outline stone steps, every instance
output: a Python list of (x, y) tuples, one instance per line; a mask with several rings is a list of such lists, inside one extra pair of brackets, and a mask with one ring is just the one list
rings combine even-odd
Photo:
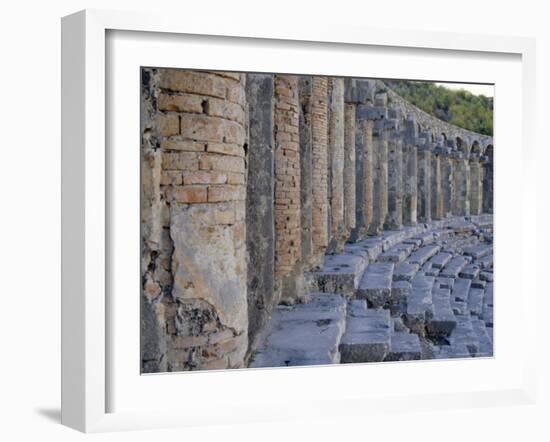
[(310, 302), (289, 307), (283, 306), (277, 307), (270, 322), (260, 337), (258, 347), (251, 360), (250, 367), (270, 367), (333, 364), (341, 362), (338, 347), (345, 328), (347, 304), (343, 297), (335, 294), (313, 293)]
[(446, 277), (453, 278), (457, 278), (460, 273), (469, 262), (468, 258), (463, 256), (459, 255), (452, 258), (444, 267), (440, 273), (441, 276)]
[(451, 288), (446, 288), (438, 287), (433, 289), (432, 293), (433, 315), (428, 320), (426, 324), (426, 328), (429, 335), (437, 338), (444, 337), (448, 337), (456, 327), (457, 323), (455, 316), (451, 307)]
[(381, 307), (388, 304), (391, 298), (391, 292), (394, 264), (390, 262), (377, 262), (369, 265), (364, 273), (356, 293), (357, 298), (361, 299), (365, 299), (374, 307)]
[(430, 358), (438, 359), (483, 356), (492, 356), (493, 311), (492, 255), (490, 245), (485, 242), (476, 224), (465, 219), (436, 221), (428, 226), (422, 225), (397, 231), (388, 231), (377, 237), (370, 237), (345, 245), (343, 254), (326, 255), (322, 270), (310, 273), (316, 289), (309, 304), (278, 308), (250, 366), (313, 365), (317, 364), (414, 360)]
[(413, 264), (417, 264), (421, 266), (433, 256), (438, 253), (441, 247), (437, 245), (428, 245), (422, 247), (413, 253), (409, 257), (406, 262)]
[(349, 303), (346, 321), (346, 330), (340, 342), (339, 348), (340, 354), (340, 359), (342, 363), (364, 362), (379, 362), (384, 360), (388, 353), (390, 347), (391, 331), (391, 324), (389, 311), (382, 309), (368, 309), (365, 300), (354, 300)]
[(435, 278), (419, 272), (415, 276), (412, 281), (411, 293), (409, 295), (407, 299), (407, 304), (405, 316), (407, 325), (410, 329), (418, 333), (422, 333), (426, 320), (433, 315), (432, 290), (434, 284)]
[(394, 325), (391, 330), (390, 345), (388, 353), (384, 361), (394, 361), (417, 360), (422, 359), (422, 349), (418, 335), (409, 331), (400, 320), (393, 320)]
[(338, 293), (349, 297), (353, 296), (359, 284), (360, 279), (364, 271), (368, 264), (368, 258), (366, 252), (357, 251), (354, 253), (349, 253), (330, 255), (326, 255), (324, 265), (322, 270), (318, 272), (313, 272), (313, 277), (316, 283), (316, 289), (322, 292), (329, 293)]
[(459, 273), (459, 277), (473, 280), (474, 279), (475, 279), (479, 276), (480, 272), (480, 267), (475, 264), (469, 264), (464, 267), (464, 269)]

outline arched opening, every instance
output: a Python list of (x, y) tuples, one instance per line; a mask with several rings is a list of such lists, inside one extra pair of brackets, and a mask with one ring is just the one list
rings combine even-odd
[(482, 154), (481, 146), (478, 140), (474, 140), (474, 141), (472, 144), (472, 150), (471, 148), (472, 153), (481, 154)]
[(457, 136), (456, 139), (456, 144), (458, 151), (466, 153), (468, 149), (467, 146), (467, 145), (461, 137)]

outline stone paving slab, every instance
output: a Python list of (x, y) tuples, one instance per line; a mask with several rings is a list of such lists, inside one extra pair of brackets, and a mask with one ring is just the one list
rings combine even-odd
[(396, 361), (421, 360), (422, 352), (418, 335), (404, 331), (400, 332), (395, 332), (391, 334), (390, 345), (389, 352), (384, 361)]
[(338, 254), (336, 255), (326, 255), (323, 269), (319, 272), (314, 272), (318, 290), (324, 292), (341, 294), (350, 296), (353, 295), (359, 283), (360, 278), (368, 264), (368, 258), (359, 254)]
[(416, 274), (420, 268), (418, 264), (413, 264), (405, 262), (402, 262), (395, 266), (393, 274), (393, 281), (411, 281)]
[(484, 290), (479, 288), (471, 288), (469, 292), (468, 305), (471, 314), (478, 316), (482, 314), (483, 308), (483, 300)]
[(472, 319), (472, 325), (473, 331), (475, 334), (479, 343), (479, 350), (477, 355), (483, 357), (489, 357), (493, 356), (493, 343), (492, 339), (487, 331), (485, 324), (482, 320)]
[(423, 247), (419, 249), (410, 256), (407, 261), (408, 263), (417, 264), (421, 266), (433, 256), (440, 250), (440, 246), (436, 245), (429, 245)]
[(439, 269), (443, 268), (452, 258), (452, 253), (446, 252), (441, 252), (434, 256), (430, 259), (431, 266), (434, 268)]
[(412, 330), (421, 333), (427, 317), (430, 317), (433, 313), (432, 294), (432, 290), (434, 282), (434, 278), (418, 272), (412, 281), (412, 289), (407, 299), (406, 320), (408, 327)]
[[(469, 315), (456, 315), (455, 317), (457, 324), (449, 338), (449, 345), (457, 350), (454, 351), (459, 354), (463, 352), (463, 347), (467, 348), (467, 353), (466, 358), (475, 355), (479, 352), (479, 344), (477, 336), (473, 329), (471, 319)], [(454, 357), (460, 357), (459, 355)]]
[(440, 273), (440, 276), (452, 278), (457, 278), (464, 267), (468, 264), (468, 260), (462, 256), (455, 256), (448, 262)]
[(400, 263), (404, 261), (410, 254), (413, 250), (415, 248), (413, 244), (400, 244), (393, 247), (389, 250), (381, 254), (378, 259), (381, 262), (387, 262)]
[(344, 250), (349, 253), (356, 253), (359, 251), (366, 253), (369, 259), (369, 262), (375, 262), (380, 254), (383, 252), (383, 242), (381, 238), (367, 238), (353, 244), (345, 244)]
[(257, 351), (253, 355), (250, 367), (268, 367), (291, 366), (323, 364), (331, 364), (340, 362), (338, 346), (345, 329), (346, 301), (342, 296), (334, 294), (313, 293), (311, 302), (306, 304), (299, 304), (291, 307), (281, 306), (277, 307), (269, 324), (260, 337)]
[(473, 280), (473, 279), (477, 278), (480, 273), (480, 269), (478, 265), (476, 264), (469, 264), (464, 267), (464, 268), (459, 274), (460, 278), (465, 278)]
[(493, 247), (492, 245), (484, 244), (478, 244), (471, 246), (464, 249), (464, 253), (471, 256), (476, 259), (479, 259), (487, 255), (492, 254)]
[(389, 311), (382, 309), (368, 309), (364, 300), (353, 301), (347, 319), (346, 330), (339, 345), (340, 359), (341, 363), (368, 362), (378, 362), (383, 361), (389, 351), (391, 335), (391, 324)]
[(493, 272), (487, 271), (483, 271), (479, 273), (479, 279), (483, 281), (489, 282), (493, 282)]
[(489, 254), (480, 259), (476, 260), (476, 262), (480, 267), (482, 270), (489, 269), (493, 268), (493, 254)]
[(394, 264), (389, 262), (378, 262), (369, 265), (364, 273), (358, 288), (357, 291), (357, 297), (361, 299), (366, 299), (371, 303), (373, 307), (380, 307), (384, 305), (390, 300), (391, 292), (391, 285), (393, 274)]
[(451, 293), (451, 289), (434, 288), (432, 292), (433, 316), (428, 320), (426, 325), (428, 333), (432, 336), (437, 337), (444, 337), (449, 336), (456, 326), (457, 322), (450, 303)]

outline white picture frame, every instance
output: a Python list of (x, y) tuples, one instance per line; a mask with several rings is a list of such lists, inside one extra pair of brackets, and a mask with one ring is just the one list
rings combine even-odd
[[(360, 392), (350, 397), (309, 398), (307, 409), (303, 405), (282, 407), (276, 402), (271, 406), (258, 407), (245, 396), (232, 399), (233, 408), (224, 413), (207, 416), (199, 406), (193, 412), (160, 406), (150, 411), (113, 411), (109, 405), (109, 395), (112, 388), (109, 373), (112, 356), (108, 329), (112, 320), (108, 296), (109, 278), (107, 268), (109, 264), (108, 247), (111, 232), (107, 227), (110, 205), (106, 122), (109, 115), (107, 105), (109, 91), (106, 76), (108, 50), (107, 37), (108, 32), (139, 32), (167, 36), (209, 36), (283, 41), (287, 44), (305, 42), (355, 47), (400, 48), (404, 51), (418, 49), (446, 52), (466, 52), (480, 55), (492, 53), (513, 55), (521, 58), (521, 118), (516, 129), (521, 145), (523, 186), (518, 190), (523, 209), (518, 212), (522, 243), (518, 249), (524, 264), (529, 254), (535, 255), (534, 229), (529, 229), (535, 218), (534, 177), (526, 173), (534, 155), (535, 47), (533, 39), (429, 32), (379, 30), (368, 28), (305, 26), (297, 28), (279, 23), (271, 25), (249, 23), (245, 26), (224, 22), (196, 20), (183, 23), (176, 17), (137, 13), (87, 10), (62, 18), (62, 376), (62, 423), (83, 432), (93, 432), (207, 424), (213, 417), (219, 422), (242, 422), (331, 415), (367, 414), (375, 410), (394, 412), (412, 408), (433, 409), (533, 403), (536, 389), (535, 378), (536, 364), (535, 339), (528, 339), (518, 356), (522, 372), (508, 385), (486, 390), (403, 395), (390, 388), (387, 395), (371, 397)], [(248, 375), (251, 383), (264, 382), (272, 375), (269, 370), (260, 370), (247, 375), (208, 372), (209, 381), (230, 379), (232, 383)], [(536, 287), (533, 279), (520, 278), (521, 297), (518, 302), (525, 309), (536, 306)], [(534, 337), (536, 324), (523, 316), (517, 318), (526, 336)], [(285, 380), (300, 379), (304, 369), (285, 371)], [(346, 377), (358, 378), (365, 366), (347, 368)], [(176, 382), (174, 377), (164, 376), (163, 383)]]

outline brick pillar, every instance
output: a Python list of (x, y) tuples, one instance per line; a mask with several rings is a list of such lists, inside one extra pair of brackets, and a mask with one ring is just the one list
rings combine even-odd
[(388, 145), (388, 213), (385, 224), (385, 229), (401, 229), (403, 226), (403, 163), (402, 140), (402, 135), (399, 130), (398, 124), (399, 120), (392, 119), (388, 121), (393, 127), (389, 130)]
[(300, 160), (300, 174), (301, 178), (300, 183), (301, 205), (301, 258), (305, 268), (309, 268), (313, 265), (315, 261), (312, 257), (313, 248), (312, 227), (312, 208), (313, 190), (312, 171), (313, 167), (312, 156), (312, 76), (303, 76), (299, 78), (299, 96), (300, 100), (299, 115)]
[(312, 237), (314, 252), (314, 257), (317, 264), (322, 263), (325, 251), (328, 245), (328, 179), (327, 175), (328, 159), (328, 81), (326, 77), (314, 76), (312, 82), (312, 102), (311, 111), (312, 115), (311, 119), (312, 133), (312, 181), (313, 185), (312, 192)]
[(249, 135), (247, 160), (248, 168), (246, 210), (246, 241), (249, 259), (248, 270), (247, 298), (248, 302), (249, 340), (252, 347), (259, 332), (266, 323), (269, 313), (279, 300), (274, 289), (274, 265), (275, 243), (274, 216), (274, 149), (273, 96), (274, 90), (273, 75), (259, 74), (247, 74), (246, 93), (249, 115)]
[(373, 127), (373, 121), (362, 118), (357, 120), (356, 129), (356, 232), (353, 238), (358, 239), (365, 236), (372, 221), (373, 211)]
[[(164, 313), (167, 347), (165, 358), (168, 371), (200, 369), (242, 368), (248, 344), (247, 275), (245, 236), (245, 207), (246, 185), (245, 152), (245, 75), (229, 73), (199, 72), (170, 69), (149, 71), (149, 81), (156, 97), (155, 128), (143, 135), (147, 137), (157, 137), (157, 146), (161, 153), (160, 193), (167, 210), (161, 211), (163, 230), (161, 234), (164, 252), (157, 255), (157, 263), (151, 266), (162, 289), (161, 294)], [(203, 321), (197, 326), (197, 317)]]
[(301, 229), (300, 188), (301, 178), (300, 170), (299, 113), (298, 77), (290, 75), (275, 75), (275, 111), (274, 116), (275, 128), (275, 273), (276, 289), (281, 290), (281, 298), (283, 302), (291, 303), (302, 296), (302, 273), (300, 265), (301, 257)]
[(330, 78), (330, 90), (329, 137), (330, 167), (330, 175), (331, 189), (330, 196), (331, 232), (335, 251), (342, 251), (345, 240), (344, 217), (344, 138), (344, 79), (340, 78)]
[(345, 155), (344, 160), (344, 208), (345, 238), (349, 237), (350, 233), (356, 226), (356, 135), (356, 105), (352, 103), (346, 103), (345, 108), (344, 150)]
[(442, 160), (441, 153), (434, 149), (432, 150), (431, 161), (432, 162), (431, 169), (431, 207), (432, 219), (439, 220), (444, 217), (444, 200), (442, 178)]
[(479, 155), (471, 153), (469, 161), (470, 167), (470, 213), (473, 215), (478, 215), (482, 213), (483, 194), (482, 181), (482, 168), (479, 159)]
[(432, 210), (431, 206), (432, 200), (432, 153), (425, 143), (418, 148), (418, 162), (417, 166), (418, 174), (418, 220), (425, 223), (431, 221), (432, 217)]

